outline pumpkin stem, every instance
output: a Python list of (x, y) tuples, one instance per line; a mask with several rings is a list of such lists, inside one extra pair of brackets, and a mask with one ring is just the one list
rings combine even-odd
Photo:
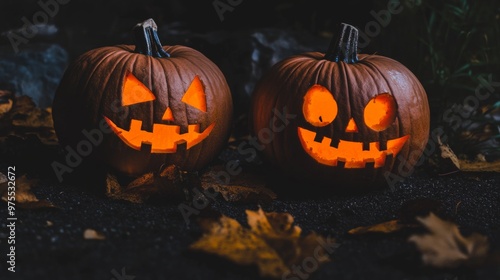
[(170, 57), (170, 54), (166, 52), (163, 48), (158, 36), (157, 31), (157, 26), (153, 19), (150, 18), (141, 23), (139, 23), (133, 28), (133, 32), (135, 37), (135, 48), (134, 52), (155, 57), (161, 58), (165, 58)]
[(346, 63), (352, 64), (358, 62), (357, 50), (358, 42), (358, 30), (353, 26), (345, 23), (341, 23), (337, 37), (333, 38), (327, 51), (324, 58), (331, 61), (338, 62), (342, 61)]

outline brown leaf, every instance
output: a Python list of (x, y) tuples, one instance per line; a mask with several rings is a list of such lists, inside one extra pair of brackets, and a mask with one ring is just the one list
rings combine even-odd
[(459, 266), (463, 264), (470, 264), (475, 263), (479, 260), (485, 258), (488, 253), (489, 245), (488, 241), (486, 237), (477, 233), (472, 234), (468, 237), (464, 237), (460, 232), (458, 226), (453, 223), (443, 220), (432, 213), (428, 216), (418, 218), (419, 222), (423, 224), (430, 232), (427, 234), (410, 236), (409, 241), (415, 243), (418, 249), (422, 254), (422, 259), (425, 264), (442, 268), (451, 268)]
[(4, 102), (0, 103), (0, 118), (1, 118), (12, 109), (13, 105), (13, 101), (9, 99)]
[(460, 169), (460, 161), (453, 151), (452, 150), (447, 144), (443, 144), (440, 138), (441, 137), (438, 137), (438, 141), (439, 147), (441, 151), (441, 157), (446, 159), (446, 158), (450, 159), (457, 168)]
[(7, 175), (6, 177), (3, 173), (1, 173), (0, 171), (0, 184), (2, 184), (8, 181)]
[(432, 212), (439, 212), (441, 208), (441, 202), (437, 200), (428, 198), (415, 198), (404, 202), (398, 212), (399, 218), (372, 225), (356, 227), (348, 231), (349, 234), (356, 235), (375, 233), (387, 234), (397, 232), (403, 229), (410, 228), (419, 227), (421, 226), (417, 219), (418, 217), (427, 215)]
[(52, 112), (52, 108), (38, 108), (31, 98), (23, 95), (14, 99), (12, 108), (7, 113), (6, 111), (2, 125), (4, 127), (2, 136), (11, 135), (23, 138), (29, 134), (34, 134), (40, 139), (42, 143), (49, 145), (56, 145), (58, 141), (53, 125)]
[(152, 172), (144, 174), (128, 183), (123, 185), (119, 181), (115, 175), (108, 172), (106, 192), (107, 196), (114, 199), (124, 200), (135, 203), (143, 203), (152, 199), (159, 200), (163, 199), (166, 200), (178, 199), (183, 196), (181, 183), (182, 185), (181, 171), (178, 170), (176, 166), (170, 165), (163, 169), (157, 174)]
[(9, 90), (0, 88), (0, 119), (5, 115), (12, 109), (13, 105), (14, 101), (13, 103), (14, 94)]
[(409, 225), (400, 223), (399, 220), (391, 220), (378, 224), (374, 225), (357, 227), (352, 229), (347, 232), (350, 234), (354, 234), (354, 235), (358, 234), (373, 233), (390, 233), (398, 231)]
[(257, 211), (246, 210), (249, 228), (243, 226), (237, 221), (224, 215), (217, 221), (202, 220), (201, 224), (204, 234), (201, 238), (190, 246), (190, 250), (203, 252), (220, 256), (240, 265), (257, 265), (259, 273), (262, 277), (282, 278), (286, 273), (290, 273), (290, 267), (301, 264), (305, 258), (319, 256), (323, 256), (317, 260), (318, 265), (331, 260), (317, 239), (321, 238), (313, 232), (306, 236), (302, 236), (300, 227), (294, 225), (294, 218), (289, 213), (265, 213), (261, 208)]
[[(30, 179), (25, 175), (15, 178), (15, 203), (16, 207), (27, 209), (48, 208), (52, 208), (56, 207), (50, 202), (46, 200), (39, 200), (31, 191), (32, 186), (35, 186), (38, 182), (38, 180)], [(2, 200), (7, 202), (9, 193), (8, 189), (9, 187), (9, 182), (6, 181), (0, 184), (0, 189)]]
[(500, 161), (491, 162), (487, 162), (483, 160), (471, 161), (458, 158), (451, 148), (447, 145), (442, 143), (438, 137), (438, 143), (441, 150), (441, 157), (445, 158), (449, 158), (453, 163), (460, 171), (473, 172), (500, 172)]
[(478, 161), (474, 162), (462, 160), (460, 160), (460, 169), (461, 171), (474, 172), (500, 172), (500, 161), (490, 162)]
[(201, 187), (206, 190), (212, 188), (215, 192), (220, 193), (225, 200), (231, 202), (240, 202), (244, 203), (255, 202), (269, 202), (276, 199), (277, 195), (271, 190), (265, 186), (265, 181), (256, 174), (249, 171), (241, 173), (235, 176), (230, 176), (229, 184), (225, 184), (219, 179), (220, 175), (220, 172), (224, 172), (224, 166), (215, 166), (201, 176)]
[(102, 240), (106, 239), (105, 235), (93, 229), (86, 229), (83, 234), (84, 239), (91, 240)]

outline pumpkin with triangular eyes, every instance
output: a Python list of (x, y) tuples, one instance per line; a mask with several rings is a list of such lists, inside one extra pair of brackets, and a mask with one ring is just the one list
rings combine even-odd
[(410, 173), (420, 158), (427, 142), (430, 126), (429, 107), (425, 90), (416, 77), (402, 64), (385, 56), (357, 54), (358, 30), (351, 25), (343, 24), (341, 30), (326, 53), (311, 52), (289, 57), (274, 65), (259, 81), (253, 93), (251, 108), (251, 132), (257, 138), (262, 137), (261, 131), (272, 129), (273, 125), (279, 118), (276, 113), (293, 117), (284, 128), (259, 141), (265, 159), (295, 178), (305, 179), (323, 185), (333, 185), (337, 188), (345, 188), (375, 186), (387, 186), (387, 176), (400, 177)]
[(184, 46), (162, 46), (158, 38), (157, 29), (154, 20), (150, 19), (134, 27), (136, 45), (121, 45), (94, 49), (83, 54), (68, 67), (57, 90), (53, 105), (53, 116), (55, 129), (61, 144), (77, 147), (79, 142), (86, 139), (90, 132), (99, 129), (103, 140), (97, 143), (91, 158), (96, 159), (122, 174), (135, 176), (152, 171), (158, 171), (161, 167), (174, 164), (182, 170), (200, 170), (216, 157), (226, 143), (229, 136), (232, 112), (232, 97), (224, 75), (214, 63), (197, 50)]

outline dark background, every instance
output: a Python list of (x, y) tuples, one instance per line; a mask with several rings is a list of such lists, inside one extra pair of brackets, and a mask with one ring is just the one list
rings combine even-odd
[[(59, 7), (57, 14), (39, 28), (39, 32), (15, 53), (8, 38), (11, 33), (19, 34), (24, 16), (32, 22), (33, 15), (41, 10), (37, 0), (0, 0), (0, 88), (31, 96), (42, 107), (50, 106), (55, 88), (66, 66), (82, 52), (102, 46), (132, 43), (131, 28), (151, 16), (158, 24), (160, 39), (164, 45), (182, 44), (198, 49), (215, 62), (225, 74), (232, 91), (235, 108), (233, 138), (247, 135), (248, 103), (255, 82), (272, 64), (289, 55), (306, 51), (325, 51), (340, 22), (350, 23), (363, 31), (367, 24), (375, 20), (371, 13), (386, 9), (388, 0), (312, 1), (281, 1), (244, 0), (220, 20), (211, 1), (190, 1), (72, 0)], [(17, 214), (21, 222), (17, 233), (20, 272), (8, 279), (110, 279), (112, 269), (119, 271), (123, 267), (138, 279), (257, 279), (256, 269), (236, 266), (214, 258), (192, 255), (186, 252), (186, 247), (200, 236), (199, 228), (186, 226), (176, 204), (152, 205), (115, 201), (80, 188), (68, 181), (61, 186), (43, 182), (34, 191), (38, 198), (52, 201), (59, 209), (21, 210)], [(465, 233), (478, 232), (489, 236), (493, 251), (499, 251), (500, 207), (499, 177), (497, 173), (460, 173), (450, 164), (438, 167), (427, 162), (416, 173), (390, 192), (377, 192), (358, 196), (304, 197), (298, 189), (298, 196), (287, 196), (287, 192), (279, 193), (279, 199), (263, 206), (266, 211), (290, 212), (306, 233), (312, 230), (324, 235), (333, 235), (342, 243), (334, 257), (334, 261), (312, 275), (314, 279), (499, 279), (500, 273), (497, 266), (451, 270), (425, 267), (420, 262), (420, 254), (406, 241), (409, 232), (353, 238), (344, 233), (355, 227), (433, 211), (459, 224)], [(474, 159), (482, 155), (487, 162), (499, 159), (500, 96), (498, 88), (475, 108), (463, 107), (465, 97), (473, 95), (479, 84), (478, 77), (500, 81), (500, 5), (498, 0), (473, 1), (457, 0), (401, 0), (404, 10), (390, 20), (362, 51), (391, 57), (401, 62), (416, 74), (426, 89), (431, 106), (432, 128), (441, 127), (447, 131), (448, 142), (460, 157)], [(2, 168), (20, 159), (30, 159), (16, 164), (31, 171), (43, 166), (48, 168), (49, 160), (40, 159), (31, 152), (44, 147), (39, 142), (28, 140), (0, 147), (0, 164)], [(244, 222), (244, 209), (256, 209), (256, 204), (234, 204), (219, 200), (209, 207)], [(457, 113), (466, 116), (458, 128), (452, 128), (445, 116), (455, 103)], [(81, 234), (88, 227), (104, 232), (107, 238), (103, 241), (82, 240)], [(0, 240), (3, 249), (6, 233), (3, 218)], [(0, 279), (4, 279), (4, 262), (2, 257)], [(93, 177), (83, 172), (74, 176)], [(244, 166), (247, 171), (256, 166)]]
[[(59, 56), (50, 81), (42, 93), (41, 106), (49, 106), (55, 88), (65, 66), (77, 56), (90, 49), (108, 45), (132, 43), (131, 28), (151, 16), (159, 26), (160, 38), (165, 45), (182, 44), (198, 49), (215, 62), (225, 74), (232, 91), (235, 107), (236, 136), (244, 133), (248, 102), (254, 85), (263, 72), (276, 62), (290, 55), (306, 51), (325, 51), (340, 22), (351, 23), (362, 32), (370, 34), (365, 28), (376, 20), (374, 14), (387, 9), (389, 1), (383, 0), (362, 1), (358, 0), (334, 2), (320, 1), (253, 1), (243, 0), (230, 11), (224, 11), (222, 21), (214, 7), (215, 1), (152, 1), (94, 1), (69, 0), (67, 4), (60, 4), (58, 12), (41, 27), (35, 37), (18, 46), (20, 50), (40, 49), (47, 48), (44, 44), (58, 45), (58, 50), (47, 55), (49, 60), (54, 56)], [(444, 126), (450, 136), (450, 143), (458, 153), (473, 160), (479, 154), (492, 161), (500, 157), (498, 138), (499, 106), (500, 95), (496, 92), (473, 108), (463, 107), (465, 98), (473, 94), (480, 84), (479, 77), (499, 80), (500, 58), (500, 4), (495, 0), (477, 1), (455, 0), (438, 1), (422, 0), (400, 0), (402, 12), (395, 15), (371, 37), (368, 45), (359, 51), (366, 53), (375, 53), (397, 59), (415, 73), (426, 89), (430, 101), (433, 127)], [(33, 23), (33, 16), (42, 9), (36, 0), (4, 0), (0, 5), (0, 55), (12, 59), (8, 32), (18, 33), (23, 26), (23, 16)], [(461, 113), (470, 121), (461, 123), (458, 128), (450, 129), (450, 114), (445, 114), (454, 104), (460, 106), (453, 115)], [(9, 75), (0, 73), (0, 84), (9, 86), (13, 79)], [(30, 94), (28, 90), (21, 90), (19, 85), (13, 85), (19, 94)], [(31, 84), (34, 76), (30, 74), (22, 83)]]

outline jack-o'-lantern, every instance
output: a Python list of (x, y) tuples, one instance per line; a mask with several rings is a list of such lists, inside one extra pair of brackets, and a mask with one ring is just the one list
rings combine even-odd
[(162, 166), (174, 164), (183, 170), (200, 170), (218, 155), (229, 137), (232, 112), (232, 97), (224, 75), (214, 63), (197, 50), (184, 46), (162, 46), (158, 38), (157, 27), (153, 20), (149, 19), (134, 27), (135, 45), (120, 45), (93, 49), (83, 54), (68, 67), (57, 90), (53, 105), (53, 115), (56, 132), (61, 144), (73, 146), (77, 149), (80, 141), (93, 140), (95, 146), (91, 158), (100, 160), (117, 171), (126, 175), (135, 176), (146, 172), (158, 170)]
[[(303, 178), (325, 185), (333, 185), (339, 188), (355, 186), (380, 186), (385, 184), (388, 174), (399, 176), (410, 173), (419, 159), (427, 142), (430, 123), (429, 108), (426, 93), (418, 79), (402, 64), (387, 57), (376, 55), (357, 54), (358, 30), (352, 26), (343, 23), (338, 38), (333, 39), (327, 53), (313, 52), (305, 53), (287, 58), (276, 64), (261, 78), (253, 93), (251, 108), (252, 114), (251, 131), (260, 141), (264, 158), (294, 177)], [(266, 135), (258, 132), (271, 128), (278, 119), (277, 111), (293, 117), (285, 127), (262, 139)]]

